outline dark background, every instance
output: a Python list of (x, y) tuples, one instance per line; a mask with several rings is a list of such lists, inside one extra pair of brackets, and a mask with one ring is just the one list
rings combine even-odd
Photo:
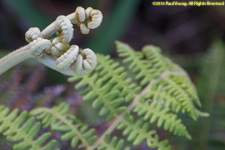
[(184, 7), (174, 6), (170, 7), (166, 6), (153, 6), (151, 0), (88, 0), (79, 1), (77, 0), (34, 0), (0, 0), (0, 21), (1, 25), (0, 44), (1, 49), (13, 50), (25, 44), (24, 33), (31, 27), (36, 26), (42, 29), (52, 22), (59, 15), (66, 15), (74, 11), (77, 6), (81, 6), (86, 7), (91, 6), (94, 8), (100, 9), (104, 15), (104, 19), (102, 25), (99, 29), (93, 31), (88, 35), (80, 35), (80, 32), (76, 29), (75, 38), (72, 42), (82, 46), (92, 48), (94, 51), (102, 53), (114, 53), (114, 47), (113, 42), (116, 40), (121, 40), (133, 46), (135, 48), (140, 50), (143, 45), (152, 44), (160, 46), (164, 51), (168, 51), (172, 53), (186, 54), (190, 55), (194, 53), (200, 53), (205, 51), (214, 38), (224, 38), (225, 20), (225, 11), (223, 6), (217, 7), (216, 6), (212, 7), (207, 6), (203, 7)]

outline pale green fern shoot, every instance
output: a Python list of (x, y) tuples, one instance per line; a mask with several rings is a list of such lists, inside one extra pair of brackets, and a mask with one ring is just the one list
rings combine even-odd
[[(83, 49), (80, 53), (78, 45), (69, 45), (73, 37), (73, 31), (74, 33), (73, 25), (77, 25), (80, 29), (82, 34), (88, 34), (91, 29), (95, 29), (101, 24), (103, 17), (101, 11), (89, 7), (85, 9), (81, 7), (77, 7), (76, 12), (72, 13), (67, 16), (58, 16), (56, 20), (48, 26), (42, 31), (36, 27), (31, 28), (26, 32), (25, 37), (26, 40), (29, 44), (18, 49), (0, 59), (0, 75), (12, 67), (25, 60), (31, 58), (35, 59), (41, 63), (65, 75), (74, 76), (87, 74), (91, 72), (95, 68), (97, 64), (97, 58), (95, 54), (90, 48)], [(56, 37), (53, 35), (56, 34)]]

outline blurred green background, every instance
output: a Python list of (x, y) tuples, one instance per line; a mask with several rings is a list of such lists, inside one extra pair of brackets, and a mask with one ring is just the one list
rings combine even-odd
[[(140, 50), (144, 45), (149, 44), (160, 46), (165, 54), (184, 68), (188, 72), (192, 80), (196, 84), (203, 106), (202, 110), (212, 114), (208, 119), (202, 119), (197, 122), (189, 121), (189, 118), (184, 118), (193, 138), (192, 142), (181, 138), (168, 137), (174, 150), (225, 150), (225, 67), (224, 63), (225, 57), (225, 49), (224, 45), (225, 35), (225, 7), (178, 7), (152, 6), (152, 0), (76, 0), (0, 0), (0, 55), (1, 57), (18, 48), (26, 44), (24, 36), (25, 32), (31, 27), (38, 27), (42, 29), (55, 20), (58, 15), (66, 15), (74, 12), (77, 6), (87, 7), (91, 6), (102, 11), (104, 16), (103, 22), (101, 26), (87, 35), (82, 35), (76, 27), (73, 42), (83, 48), (89, 47), (98, 53), (109, 54), (117, 59), (114, 43), (116, 39), (127, 43), (137, 50)], [(29, 110), (37, 106), (51, 106), (61, 101), (66, 101), (71, 104), (73, 113), (78, 114), (84, 121), (100, 130), (103, 130), (102, 120), (97, 117), (97, 113), (91, 109), (89, 103), (81, 103), (81, 98), (73, 88), (74, 84), (67, 83), (67, 77), (50, 69), (44, 67), (37, 62), (28, 60), (22, 63), (0, 76), (0, 103), (8, 106), (12, 108), (18, 108), (21, 110)], [(4, 150), (10, 150), (11, 144), (5, 141), (3, 137), (0, 140), (0, 147)], [(144, 142), (142, 145), (133, 149), (138, 150), (150, 150)], [(62, 143), (62, 147), (69, 150), (68, 143)]]

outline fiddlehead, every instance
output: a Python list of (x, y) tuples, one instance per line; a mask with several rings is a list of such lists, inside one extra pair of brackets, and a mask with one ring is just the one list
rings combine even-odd
[(69, 43), (73, 37), (73, 26), (69, 19), (65, 16), (60, 15), (62, 16), (57, 17), (56, 22), (56, 29), (60, 29), (61, 30), (61, 34), (60, 35), (62, 39), (62, 42), (65, 43)]
[(96, 67), (97, 63), (97, 57), (93, 51), (91, 49), (87, 48), (83, 50), (82, 51), (80, 55), (79, 55), (77, 60), (75, 72), (81, 72), (82, 74), (86, 74), (90, 72)]
[(100, 26), (101, 22), (103, 18), (103, 17), (102, 13), (98, 10), (96, 10), (90, 7), (89, 7), (86, 9), (87, 23), (88, 28), (93, 29), (94, 29)]
[(73, 18), (72, 23), (77, 24), (80, 22), (84, 22), (86, 18), (85, 9), (81, 7), (77, 7), (75, 13), (74, 20)]
[(75, 16), (72, 20), (71, 19), (72, 23), (77, 24), (80, 29), (82, 34), (88, 34), (90, 31), (90, 29), (94, 29), (98, 27), (101, 23), (103, 18), (103, 16), (101, 12), (101, 11), (93, 9), (94, 8), (88, 7), (85, 11), (85, 9), (81, 7), (77, 7), (76, 11), (75, 12)]
[[(67, 16), (61, 16), (57, 17), (56, 21), (51, 24), (47, 27), (41, 32), (37, 27), (29, 29), (26, 33), (26, 41), (31, 43), (19, 49), (4, 58), (0, 59), (0, 64), (3, 68), (0, 68), (0, 74), (6, 71), (10, 68), (24, 60), (31, 58), (34, 58), (45, 65), (53, 69), (66, 75), (75, 76), (79, 75), (83, 75), (89, 73), (96, 67), (97, 63), (97, 58), (94, 52), (88, 48), (83, 50), (79, 55), (79, 46), (71, 46), (69, 44), (73, 37), (73, 24), (77, 24), (78, 27), (80, 27), (82, 33), (85, 34), (89, 33), (90, 29), (96, 28), (101, 24), (103, 17), (101, 12), (90, 7), (85, 10), (84, 8), (78, 7), (75, 12)], [(52, 39), (52, 35), (56, 32), (56, 37)]]
[(34, 40), (35, 40), (39, 37), (43, 37), (41, 36), (41, 32), (39, 28), (35, 27), (34, 28), (30, 28), (25, 34), (25, 37), (26, 41), (30, 43), (31, 42)]
[(76, 45), (72, 45), (68, 51), (61, 56), (60, 57), (56, 59), (57, 64), (57, 68), (58, 70), (67, 69), (71, 68), (74, 72), (81, 75), (86, 74), (90, 72), (96, 67), (97, 63), (97, 57), (93, 51), (89, 49), (86, 49), (82, 50), (81, 54), (79, 54), (79, 47)]
[(57, 65), (57, 67), (59, 70), (64, 69), (68, 69), (74, 62), (77, 58), (79, 51), (79, 47), (77, 45), (73, 45), (68, 51), (58, 58), (56, 59)]
[(51, 42), (49, 40), (40, 38), (37, 38), (37, 40), (35, 40), (29, 44), (30, 51), (33, 56), (33, 57), (40, 56), (40, 58), (43, 54), (44, 50), (49, 51), (49, 50), (51, 47)]

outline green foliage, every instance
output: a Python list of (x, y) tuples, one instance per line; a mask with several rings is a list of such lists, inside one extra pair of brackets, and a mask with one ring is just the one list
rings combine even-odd
[(186, 73), (178, 66), (160, 54), (161, 50), (159, 47), (149, 46), (144, 47), (142, 52), (135, 52), (127, 45), (119, 43), (118, 48), (119, 56), (127, 58), (123, 61), (126, 63), (131, 63), (128, 68), (134, 73), (136, 73), (135, 79), (140, 81), (140, 86), (145, 86), (150, 83), (154, 83), (153, 89), (148, 92), (148, 98), (154, 97), (159, 98), (161, 97), (162, 100), (166, 101), (166, 107), (171, 107), (172, 111), (178, 112), (181, 111), (184, 113), (187, 112), (194, 119), (202, 115), (195, 108), (193, 101), (200, 105), (200, 103), (194, 87), (191, 83)]
[[(137, 146), (145, 142), (149, 148), (156, 148), (159, 150), (171, 150), (168, 140), (160, 138), (159, 133), (161, 130), (167, 131), (175, 135), (182, 136), (191, 139), (190, 135), (180, 116), (184, 114), (195, 120), (202, 117), (209, 115), (201, 112), (196, 108), (201, 106), (200, 102), (195, 89), (186, 72), (167, 58), (162, 55), (160, 47), (150, 46), (146, 46), (140, 51), (136, 51), (126, 44), (117, 41), (117, 49), (119, 56), (123, 58), (124, 65), (115, 61), (108, 56), (98, 54), (98, 67), (89, 75), (73, 77), (68, 80), (71, 82), (77, 81), (75, 88), (79, 89), (84, 101), (92, 101), (92, 107), (98, 110), (100, 115), (108, 125), (107, 129), (98, 138), (95, 129), (91, 128), (73, 115), (69, 113), (70, 109), (70, 105), (66, 103), (62, 103), (52, 108), (39, 107), (33, 110), (29, 113), (41, 121), (43, 128), (50, 128), (50, 130), (60, 132), (61, 134), (61, 141), (70, 141), (71, 147), (80, 149), (95, 150), (130, 150), (130, 145)], [(43, 144), (50, 138), (50, 133), (45, 133), (37, 139), (35, 138), (40, 128), (40, 123), (35, 123), (33, 116), (26, 121), (27, 112), (24, 112), (19, 115), (17, 109), (10, 113), (8, 108), (1, 107), (0, 120), (0, 131), (6, 136), (9, 141), (21, 141), (13, 147), (16, 149), (24, 149), (24, 147), (32, 149), (46, 149), (53, 150), (52, 146), (56, 143), (54, 140), (43, 146)], [(119, 138), (120, 135), (114, 133), (122, 133), (123, 138)]]
[(135, 145), (140, 145), (145, 139), (146, 141), (148, 146), (154, 148), (158, 148), (158, 150), (165, 150), (170, 149), (170, 146), (167, 146), (168, 142), (167, 140), (166, 140), (159, 142), (159, 137), (156, 131), (156, 130), (149, 130), (150, 124), (146, 122), (142, 119), (136, 120), (135, 122), (133, 117), (129, 115), (126, 115), (124, 119), (117, 128), (119, 130), (123, 130), (123, 135), (127, 136), (128, 137), (127, 140), (134, 143), (132, 144)]
[(47, 142), (51, 136), (51, 134), (49, 133), (45, 133), (36, 138), (39, 132), (41, 125), (39, 122), (35, 123), (35, 121), (34, 117), (28, 118), (27, 120), (27, 112), (23, 112), (19, 114), (17, 109), (13, 110), (15, 111), (10, 112), (9, 108), (3, 107), (5, 106), (0, 106), (0, 133), (2, 133), (7, 139), (8, 140), (12, 142), (18, 142), (14, 145), (13, 149), (16, 150), (28, 150), (26, 149), (35, 150), (53, 150), (56, 144), (56, 141), (54, 140)]
[(83, 123), (74, 116), (68, 114), (70, 107), (70, 105), (66, 103), (63, 103), (51, 109), (47, 108), (38, 108), (31, 111), (31, 115), (36, 115), (38, 120), (42, 120), (43, 126), (45, 128), (49, 126), (50, 126), (52, 130), (57, 131), (63, 132), (63, 134), (61, 138), (62, 141), (66, 141), (71, 140), (71, 147), (76, 147), (80, 141), (82, 146), (78, 146), (87, 148), (94, 143), (97, 137), (93, 135), (95, 131), (94, 129), (88, 129), (88, 125), (87, 125)]
[[(86, 101), (93, 100), (93, 108), (99, 109), (99, 115), (104, 117), (106, 122), (108, 122), (114, 119), (114, 121), (109, 128), (105, 132), (100, 139), (104, 139), (107, 134), (111, 134), (116, 128), (123, 130), (123, 134), (127, 136), (127, 140), (132, 142), (134, 145), (138, 145), (146, 140), (149, 148), (170, 149), (166, 140), (161, 142), (159, 140), (157, 131), (147, 128), (151, 125), (154, 126), (156, 124), (159, 128), (162, 127), (167, 131), (179, 136), (184, 136), (189, 139), (191, 138), (185, 126), (179, 118), (177, 113), (186, 113), (195, 120), (201, 116), (207, 116), (209, 115), (199, 111), (196, 107), (202, 106), (201, 105), (195, 89), (190, 80), (187, 74), (184, 70), (162, 55), (160, 48), (153, 46), (145, 46), (141, 52), (136, 52), (126, 44), (117, 41), (117, 49), (119, 56), (124, 58), (124, 63), (129, 64), (128, 68), (121, 66), (120, 63), (113, 60), (108, 56), (98, 54), (98, 65), (94, 72), (85, 76), (74, 77), (69, 79), (70, 82), (77, 81), (76, 89), (81, 89), (80, 95), (83, 95), (83, 100)], [(102, 140), (97, 140), (93, 146), (95, 148), (102, 145)], [(135, 77), (128, 77), (127, 69), (133, 73)]]

